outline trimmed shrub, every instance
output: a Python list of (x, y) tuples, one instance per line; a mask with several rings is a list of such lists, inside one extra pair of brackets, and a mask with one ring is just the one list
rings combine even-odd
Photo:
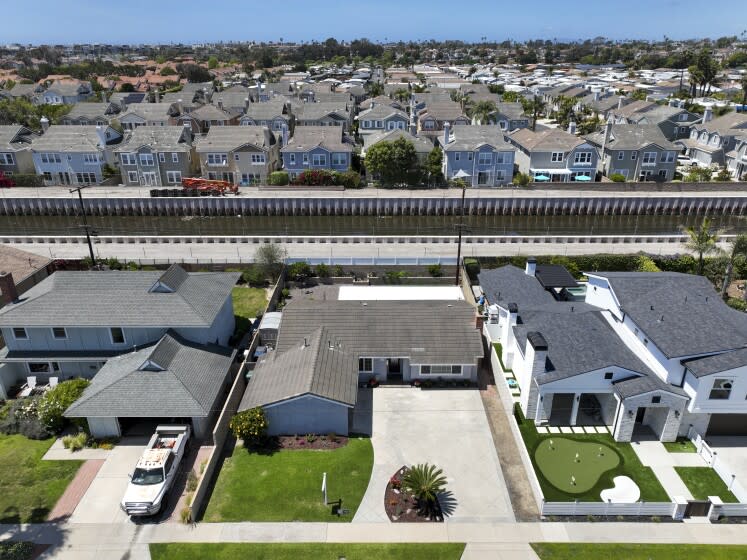
[(333, 174), (330, 170), (323, 169), (313, 170), (304, 171), (298, 175), (292, 184), (306, 186), (327, 186), (335, 184)]
[(229, 428), (234, 436), (244, 441), (245, 447), (249, 448), (260, 444), (264, 442), (267, 433), (268, 423), (264, 410), (260, 407), (256, 407), (238, 413), (234, 415), (229, 424)]
[(53, 433), (59, 433), (65, 425), (65, 420), (63, 414), (83, 393), (86, 388), (90, 385), (90, 381), (85, 379), (72, 379), (74, 380), (65, 381), (46, 392), (39, 401), (38, 410), (38, 417), (47, 430)]
[(315, 266), (315, 273), (317, 277), (322, 278), (326, 278), (330, 277), (330, 268), (327, 264), (321, 263)]
[(283, 186), (289, 184), (289, 177), (288, 172), (284, 171), (276, 171), (269, 174), (268, 180), (268, 184), (274, 186)]
[(7, 560), (29, 560), (33, 557), (34, 543), (26, 541), (16, 542), (11, 542), (8, 541), (0, 543), (0, 559)]
[(38, 410), (39, 396), (14, 401), (8, 406), (6, 414), (0, 421), (0, 433), (11, 435), (14, 434), (20, 434), (30, 439), (41, 440), (50, 437), (50, 433), (38, 418)]
[(743, 312), (747, 311), (747, 303), (745, 300), (738, 298), (730, 297), (726, 302), (729, 306), (733, 308)]
[(18, 187), (40, 187), (44, 186), (43, 176), (39, 175), (31, 174), (15, 174), (9, 177), (14, 183)]
[(659, 272), (661, 271), (654, 261), (649, 257), (645, 255), (638, 256), (638, 262), (639, 260), (637, 271), (642, 272)]
[(360, 174), (354, 171), (346, 171), (344, 172), (334, 172), (333, 177), (334, 184), (342, 186), (347, 189), (353, 189), (362, 187)]
[(433, 264), (428, 266), (428, 271), (431, 276), (435, 278), (437, 277), (441, 277), (443, 276), (443, 272), (442, 265), (440, 264)]
[(614, 173), (609, 176), (610, 181), (621, 183), (627, 182), (625, 176), (619, 173)]
[(86, 445), (88, 439), (88, 435), (84, 432), (77, 433), (79, 434), (65, 436), (62, 438), (62, 442), (65, 449), (69, 449), (73, 452), (83, 449)]
[(260, 287), (266, 285), (266, 278), (263, 270), (259, 267), (252, 267), (252, 268), (242, 273), (242, 280), (247, 284), (253, 287)]
[(313, 275), (313, 271), (310, 265), (304, 261), (300, 261), (292, 264), (288, 267), (288, 277), (292, 280), (299, 281), (303, 281), (312, 276)]

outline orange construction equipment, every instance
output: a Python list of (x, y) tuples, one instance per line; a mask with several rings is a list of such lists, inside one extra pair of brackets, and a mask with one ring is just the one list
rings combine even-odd
[(210, 191), (222, 195), (228, 192), (230, 192), (236, 195), (239, 193), (239, 187), (231, 182), (219, 180), (211, 180), (200, 178), (182, 178), (182, 187), (186, 189), (191, 189), (201, 191)]

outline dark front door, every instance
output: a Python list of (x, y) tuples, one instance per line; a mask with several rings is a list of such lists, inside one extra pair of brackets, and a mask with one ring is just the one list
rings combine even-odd
[(645, 407), (640, 407), (637, 410), (636, 418), (634, 422), (638, 424), (642, 423), (645, 415), (646, 409)]
[(402, 378), (401, 359), (388, 359), (387, 376), (388, 380), (401, 380)]

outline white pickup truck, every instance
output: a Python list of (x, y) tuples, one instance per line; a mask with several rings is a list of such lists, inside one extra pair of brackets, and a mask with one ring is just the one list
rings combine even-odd
[(184, 456), (190, 435), (190, 427), (186, 425), (166, 425), (157, 427), (155, 433), (151, 438), (146, 449), (139, 460), (133, 473), (130, 477), (130, 482), (121, 503), (121, 509), (131, 516), (146, 516), (158, 514), (164, 502), (166, 494), (172, 485), (177, 475), (179, 465)]

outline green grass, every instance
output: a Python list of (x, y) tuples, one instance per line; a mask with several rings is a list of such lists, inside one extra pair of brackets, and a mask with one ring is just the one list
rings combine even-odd
[[(373, 465), (373, 449), (369, 438), (351, 438), (346, 446), (333, 450), (284, 450), (269, 454), (250, 453), (238, 445), (231, 456), (225, 460), (204, 516), (204, 521), (217, 522), (244, 521), (308, 521), (349, 522), (360, 503), (368, 485)], [(328, 477), (328, 498), (330, 502), (343, 498), (342, 508), (350, 510), (350, 514), (343, 516), (332, 515), (332, 505), (323, 505), (321, 489), (322, 476), (325, 471)]]
[(535, 451), (534, 458), (545, 479), (558, 489), (570, 494), (582, 494), (592, 489), (604, 473), (618, 466), (621, 460), (619, 455), (610, 447), (593, 442), (583, 442), (562, 437), (552, 437), (539, 442)]
[(39, 441), (29, 439), (20, 435), (0, 435), (0, 523), (37, 523), (45, 521), (48, 514), (73, 478), (82, 463), (81, 461), (41, 461), (42, 457), (53, 443), (53, 439)]
[(368, 544), (291, 543), (293, 544), (245, 543), (204, 544), (159, 543), (150, 545), (151, 560), (201, 560), (207, 558), (214, 560), (233, 560), (239, 558), (258, 560), (336, 560), (341, 557), (351, 560), (385, 559), (390, 560), (459, 560), (466, 545), (459, 543)]
[[(610, 448), (619, 456), (620, 462), (618, 466), (603, 473), (596, 484), (586, 492), (576, 493), (569, 493), (555, 487), (543, 474), (536, 461), (535, 453), (537, 449), (545, 440), (558, 439), (558, 434), (538, 434), (533, 421), (526, 420), (517, 405), (516, 418), (546, 501), (578, 501), (601, 502), (600, 494), (601, 490), (614, 487), (613, 478), (617, 476), (628, 476), (638, 485), (641, 493), (640, 500), (648, 502), (667, 502), (671, 500), (651, 469), (643, 466), (629, 443), (616, 442), (609, 434), (563, 435), (562, 438), (583, 443), (589, 443)], [(565, 474), (570, 481), (571, 472)]]
[(232, 289), (233, 308), (236, 324), (236, 331), (243, 333), (248, 332), (250, 324), (250, 319), (254, 318), (263, 313), (268, 303), (266, 291), (264, 288), (255, 288), (244, 286), (239, 286)]
[(504, 372), (509, 373), (513, 373), (513, 369), (506, 368), (502, 360), (502, 347), (501, 343), (493, 343), (494, 348), (496, 352), (499, 362)]
[(686, 438), (679, 438), (674, 442), (664, 442), (663, 444), (667, 451), (671, 453), (696, 453), (697, 450), (693, 442)]
[(699, 545), (677, 544), (626, 544), (610, 543), (600, 544), (578, 543), (531, 543), (532, 547), (541, 560), (590, 560), (603, 559), (646, 560), (742, 560), (747, 559), (747, 546), (735, 545)]
[(738, 503), (737, 498), (728, 489), (726, 485), (714, 470), (709, 467), (675, 467), (675, 470), (696, 500), (707, 500), (708, 496), (718, 496), (725, 503)]

